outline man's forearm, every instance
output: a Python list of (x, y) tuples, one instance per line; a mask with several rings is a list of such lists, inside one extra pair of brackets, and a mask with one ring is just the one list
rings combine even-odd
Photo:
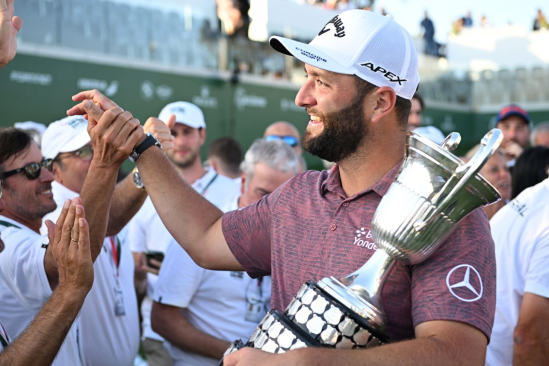
[(0, 354), (0, 366), (29, 366), (50, 365), (53, 361), (57, 354), (84, 301), (87, 292), (79, 291), (71, 291), (60, 285), (53, 293), (52, 295), (30, 325), (15, 342)]
[[(163, 337), (173, 345), (185, 351), (216, 359), (220, 359), (229, 346), (230, 342), (218, 339), (203, 332), (195, 328), (178, 310), (177, 314), (171, 313), (158, 316), (157, 312), (153, 310), (156, 314), (153, 318), (152, 322), (153, 326), (153, 330)], [(164, 307), (165, 305), (155, 303), (153, 307)]]
[(118, 167), (97, 167), (92, 161), (82, 189), (80, 197), (86, 210), (86, 216), (89, 223), (90, 233), (90, 243), (92, 259), (94, 262), (101, 250), (106, 234), (109, 213), (118, 171)]
[(116, 185), (109, 213), (109, 217), (107, 229), (107, 236), (117, 235), (130, 220), (139, 210), (147, 197), (147, 193), (134, 185), (132, 176), (131, 174)]
[[(158, 148), (152, 147), (145, 151), (139, 158), (137, 162), (141, 177), (158, 213), (169, 232), (194, 260), (199, 264), (199, 257), (205, 253), (202, 245), (209, 231), (223, 215), (220, 210), (201, 196), (188, 184), (183, 179), (177, 172), (168, 159)], [(184, 224), (184, 230), (181, 229)]]
[(469, 352), (461, 348), (450, 345), (435, 338), (421, 338), (387, 345), (376, 348), (361, 350), (340, 350), (312, 348), (301, 349), (289, 352), (283, 355), (283, 364), (290, 366), (306, 366), (310, 365), (321, 366), (359, 365), (372, 366), (385, 366), (389, 365), (396, 366), (414, 365), (431, 366), (451, 366), (455, 365), (480, 366), (484, 365), (484, 356), (473, 351)]

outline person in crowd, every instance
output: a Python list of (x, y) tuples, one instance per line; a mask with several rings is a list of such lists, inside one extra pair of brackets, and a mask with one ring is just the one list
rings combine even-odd
[(466, 15), (463, 19), (464, 19), (463, 26), (467, 28), (469, 28), (473, 26), (473, 21), (471, 13), (471, 11), (468, 11)]
[(288, 122), (282, 121), (277, 122), (273, 123), (266, 128), (263, 138), (269, 141), (281, 139), (293, 148), (296, 153), (300, 159), (300, 172), (303, 172), (307, 170), (306, 160), (303, 157), (303, 153), (300, 141), (300, 135), (298, 129), (292, 124)]
[[(24, 131), (13, 128), (2, 129), (0, 147), (2, 151), (0, 163), (3, 185), (3, 199), (7, 207), (2, 214), (0, 229), (6, 247), (0, 256), (0, 320), (12, 337), (18, 337), (29, 324), (59, 284), (59, 271), (46, 237), (39, 234), (43, 217), (57, 207), (52, 194), (52, 161), (43, 157), (39, 148)], [(81, 191), (81, 205), (85, 206), (90, 229), (90, 243), (91, 257), (94, 262), (102, 250), (102, 246), (107, 228), (107, 221), (112, 222), (111, 227), (116, 227), (129, 218), (109, 214), (116, 176), (119, 167), (143, 135), (142, 128), (129, 112), (123, 112), (119, 107), (108, 111), (97, 123), (89, 125), (88, 132), (94, 142), (95, 153)], [(78, 322), (74, 322), (66, 337), (52, 365), (81, 365), (78, 344)], [(77, 243), (79, 239), (73, 231), (71, 240)], [(97, 337), (103, 337), (106, 333), (99, 333)], [(115, 304), (109, 304), (111, 312)], [(98, 338), (91, 341), (98, 342)]]
[(424, 14), (424, 18), (420, 24), (422, 31), (424, 41), (425, 39), (424, 53), (428, 55), (438, 55), (437, 45), (434, 38), (435, 36), (435, 29), (433, 21), (429, 17), (426, 10)]
[[(101, 254), (94, 260), (95, 278), (94, 284), (83, 306), (78, 320), (79, 332), (79, 351), (84, 365), (131, 365), (138, 351), (139, 343), (139, 325), (137, 301), (134, 289), (134, 263), (127, 244), (114, 234), (119, 232), (121, 227), (113, 231), (107, 229), (108, 235), (102, 239)], [(51, 192), (58, 209), (45, 215), (44, 219), (56, 220), (60, 215), (63, 201), (73, 199), (81, 194), (94, 157), (94, 150), (90, 136), (87, 131), (88, 121), (80, 116), (64, 118), (49, 125), (42, 139), (42, 156), (52, 161), (52, 172), (55, 179), (51, 184)], [(116, 186), (109, 216), (109, 220), (123, 214), (127, 215), (126, 223), (141, 206), (147, 194), (134, 186), (131, 176)], [(42, 235), (48, 231), (43, 223), (41, 230)]]
[[(298, 175), (256, 203), (225, 214), (204, 199), (178, 175), (167, 158), (157, 149), (146, 149), (136, 162), (147, 190), (166, 227), (193, 260), (202, 267), (215, 270), (246, 271), (253, 278), (272, 274), (272, 308), (283, 311), (306, 280), (316, 281), (329, 276), (345, 276), (362, 266), (374, 252), (352, 244), (358, 226), (368, 230), (377, 206), (398, 173), (404, 156), (406, 127), (411, 99), (419, 84), (418, 61), (410, 35), (392, 19), (372, 12), (352, 10), (338, 15), (344, 25), (345, 36), (339, 37), (341, 28), (328, 23), (308, 45), (279, 37), (271, 37), (270, 44), (274, 49), (304, 61), (308, 77), (296, 96), (296, 104), (307, 109), (310, 119), (302, 142), (305, 150), (323, 159), (338, 162), (330, 172), (309, 171)], [(326, 365), (353, 364), (393, 364), (413, 362), (419, 364), (479, 364), (483, 362), (493, 323), (496, 273), (493, 241), (485, 213), (480, 208), (468, 215), (427, 261), (413, 266), (398, 264), (393, 268), (383, 295), (388, 324), (385, 330), (394, 343), (371, 349), (339, 350), (316, 348), (304, 348), (280, 354), (272, 354), (250, 348), (244, 348), (225, 357), (225, 366), (322, 364)], [(84, 91), (75, 96), (74, 101), (83, 101), (69, 110), (69, 114), (87, 114), (91, 120), (100, 119), (106, 109), (117, 105), (97, 91)]]
[(508, 163), (508, 166), (512, 167), (517, 159), (528, 144), (529, 140), (532, 123), (528, 114), (523, 108), (515, 104), (511, 104), (503, 107), (499, 112), (494, 121), (494, 127), (502, 130), (504, 138), (500, 146), (504, 151), (506, 155)]
[(531, 146), (542, 146), (549, 147), (549, 122), (541, 122), (534, 127), (531, 134), (530, 140)]
[[(169, 352), (175, 366), (187, 366), (217, 365), (231, 341), (248, 338), (266, 313), (270, 299), (271, 277), (250, 278), (245, 272), (235, 271), (230, 272), (205, 270), (197, 265), (173, 239), (167, 249), (165, 262), (161, 268), (153, 303), (152, 318), (153, 328), (166, 339)], [(265, 195), (270, 193), (297, 173), (299, 166), (297, 155), (289, 146), (280, 140), (268, 142), (264, 140), (258, 140), (250, 147), (242, 164), (243, 174), (241, 192), (222, 207), (223, 211), (238, 209), (258, 201)]]
[(425, 106), (424, 101), (421, 95), (416, 92), (413, 97), (411, 101), (411, 109), (408, 117), (407, 130), (412, 131), (422, 125), (422, 114)]
[(512, 182), (512, 199), (516, 198), (521, 192), (528, 188), (538, 184), (547, 178), (547, 170), (549, 166), (549, 148), (542, 146), (535, 147), (531, 147), (524, 150), (517, 160), (513, 169)]
[(511, 365), (545, 365), (549, 357), (549, 337), (547, 325), (549, 321), (549, 288), (548, 284), (549, 272), (549, 207), (549, 178), (540, 183), (525, 190), (493, 217), (490, 223), (496, 248), (497, 272), (497, 296), (495, 321), (492, 333), (492, 339), (488, 347), (486, 365), (490, 366)]
[(21, 18), (17, 16), (14, 16), (14, 0), (0, 0), (0, 69), (7, 65), (15, 57), (17, 49), (17, 42), (16, 37), (22, 26), (23, 22)]
[[(505, 154), (502, 150), (498, 149), (488, 160), (480, 170), (480, 174), (491, 184), (497, 189), (501, 196), (501, 200), (488, 206), (483, 207), (484, 210), (489, 220), (503, 207), (508, 203), (511, 198), (511, 175), (507, 166), (506, 161)], [(465, 160), (470, 160), (476, 153), (481, 145), (477, 145), (466, 154)]]
[(14, 123), (14, 127), (23, 130), (28, 134), (29, 134), (36, 144), (41, 148), (41, 140), (46, 128), (45, 124), (29, 121), (25, 122), (18, 122)]
[[(223, 205), (238, 192), (239, 184), (221, 174), (212, 168), (205, 169), (200, 158), (200, 150), (206, 140), (206, 125), (203, 113), (196, 105), (182, 101), (171, 103), (164, 107), (157, 118), (149, 118), (145, 124), (145, 130), (151, 129), (156, 132), (155, 123), (165, 127), (167, 122), (173, 136), (173, 148), (166, 151), (167, 156), (181, 177), (206, 199), (219, 207)], [(173, 361), (163, 344), (164, 339), (151, 328), (151, 315), (152, 301), (155, 297), (158, 269), (161, 263), (154, 262), (154, 258), (147, 262), (147, 254), (152, 252), (161, 253), (168, 257), (166, 250), (170, 242), (174, 240), (163, 224), (155, 209), (151, 200), (147, 199), (139, 212), (130, 222), (128, 232), (128, 240), (130, 244), (137, 270), (137, 288), (148, 295), (143, 300), (141, 308), (143, 320), (143, 346), (150, 366), (171, 365)], [(180, 262), (175, 270), (188, 271), (187, 266)], [(173, 280), (184, 282), (179, 277)], [(168, 341), (172, 341), (172, 337), (167, 337)]]
[[(89, 241), (89, 229), (80, 200), (67, 201), (56, 225), (48, 221), (49, 233), (49, 246), (58, 269), (59, 277), (59, 284), (29, 326), (13, 343), (4, 327), (0, 323), (0, 366), (26, 366), (30, 365), (47, 366), (52, 364), (93, 283), (94, 278)], [(1, 200), (2, 190), (2, 180), (0, 180), (0, 214), (5, 210), (5, 203)], [(78, 238), (77, 242), (70, 239), (73, 229)], [(0, 254), (4, 249), (4, 243), (0, 237)], [(0, 130), (0, 141), (5, 142), (2, 138), (7, 136)], [(8, 226), (8, 230), (19, 230), (13, 226)], [(0, 220), (0, 225), (6, 225), (6, 221)]]
[(538, 31), (542, 29), (549, 29), (549, 24), (546, 19), (546, 18), (541, 9), (538, 9), (536, 18), (535, 19), (533, 25), (533, 31)]
[(232, 179), (236, 179), (240, 177), (240, 163), (242, 162), (243, 154), (242, 148), (239, 142), (235, 139), (229, 136), (225, 136), (214, 140), (209, 144), (208, 151), (208, 162), (213, 169), (221, 175)]

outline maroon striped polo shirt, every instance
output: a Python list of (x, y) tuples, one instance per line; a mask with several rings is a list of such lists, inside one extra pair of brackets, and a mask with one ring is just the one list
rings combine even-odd
[[(369, 188), (350, 197), (346, 197), (341, 185), (338, 165), (329, 172), (308, 171), (295, 177), (255, 204), (226, 214), (223, 218), (223, 233), (232, 252), (251, 277), (272, 275), (272, 308), (283, 311), (304, 282), (309, 280), (318, 281), (325, 277), (333, 276), (337, 278), (350, 274), (362, 266), (377, 249), (370, 232), (372, 218), (380, 201), (397, 175), (400, 165), (399, 163), (381, 179)], [(496, 272), (494, 246), (487, 217), (482, 209), (477, 209), (468, 215), (435, 253), (421, 264), (410, 266), (396, 263), (382, 292), (382, 300), (387, 319), (386, 332), (393, 342), (414, 337), (414, 327), (423, 322), (434, 320), (449, 320), (467, 323), (481, 330), (489, 339), (494, 319)]]

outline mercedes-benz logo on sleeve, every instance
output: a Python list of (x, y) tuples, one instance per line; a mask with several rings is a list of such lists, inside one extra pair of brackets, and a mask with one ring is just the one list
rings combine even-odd
[(448, 274), (446, 280), (447, 287), (454, 297), (465, 302), (473, 302), (478, 300), (482, 297), (483, 291), (483, 286), (481, 277), (478, 271), (473, 266), (466, 264), (455, 266)]

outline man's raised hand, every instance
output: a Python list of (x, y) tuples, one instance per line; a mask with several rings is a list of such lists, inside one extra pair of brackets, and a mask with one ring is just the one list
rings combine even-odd
[(9, 63), (15, 56), (17, 48), (17, 43), (16, 38), (17, 34), (21, 28), (23, 23), (22, 19), (20, 17), (14, 16), (14, 0), (0, 0), (0, 69)]
[(171, 130), (174, 126), (176, 121), (176, 117), (173, 113), (166, 122), (163, 121), (157, 118), (151, 117), (145, 122), (144, 129), (145, 133), (149, 132), (153, 134), (160, 143), (163, 151), (165, 152), (169, 150), (174, 148), (174, 138), (172, 134), (171, 135)]
[(109, 166), (118, 168), (128, 157), (137, 144), (144, 138), (144, 132), (140, 123), (129, 111), (125, 111), (119, 107), (112, 101), (96, 90), (84, 91), (72, 97), (74, 101), (82, 102), (67, 111), (67, 115), (75, 115), (82, 114), (87, 115), (88, 121), (88, 130), (94, 149), (94, 162), (100, 166), (107, 167)]
[(76, 197), (73, 201), (67, 200), (64, 205), (61, 213), (55, 225), (49, 220), (45, 221), (48, 229), (48, 235), (53, 257), (57, 265), (59, 276), (59, 283), (58, 287), (66, 290), (73, 294), (78, 293), (85, 297), (93, 285), (94, 275), (93, 264), (91, 256), (89, 233), (89, 229), (81, 199)]

